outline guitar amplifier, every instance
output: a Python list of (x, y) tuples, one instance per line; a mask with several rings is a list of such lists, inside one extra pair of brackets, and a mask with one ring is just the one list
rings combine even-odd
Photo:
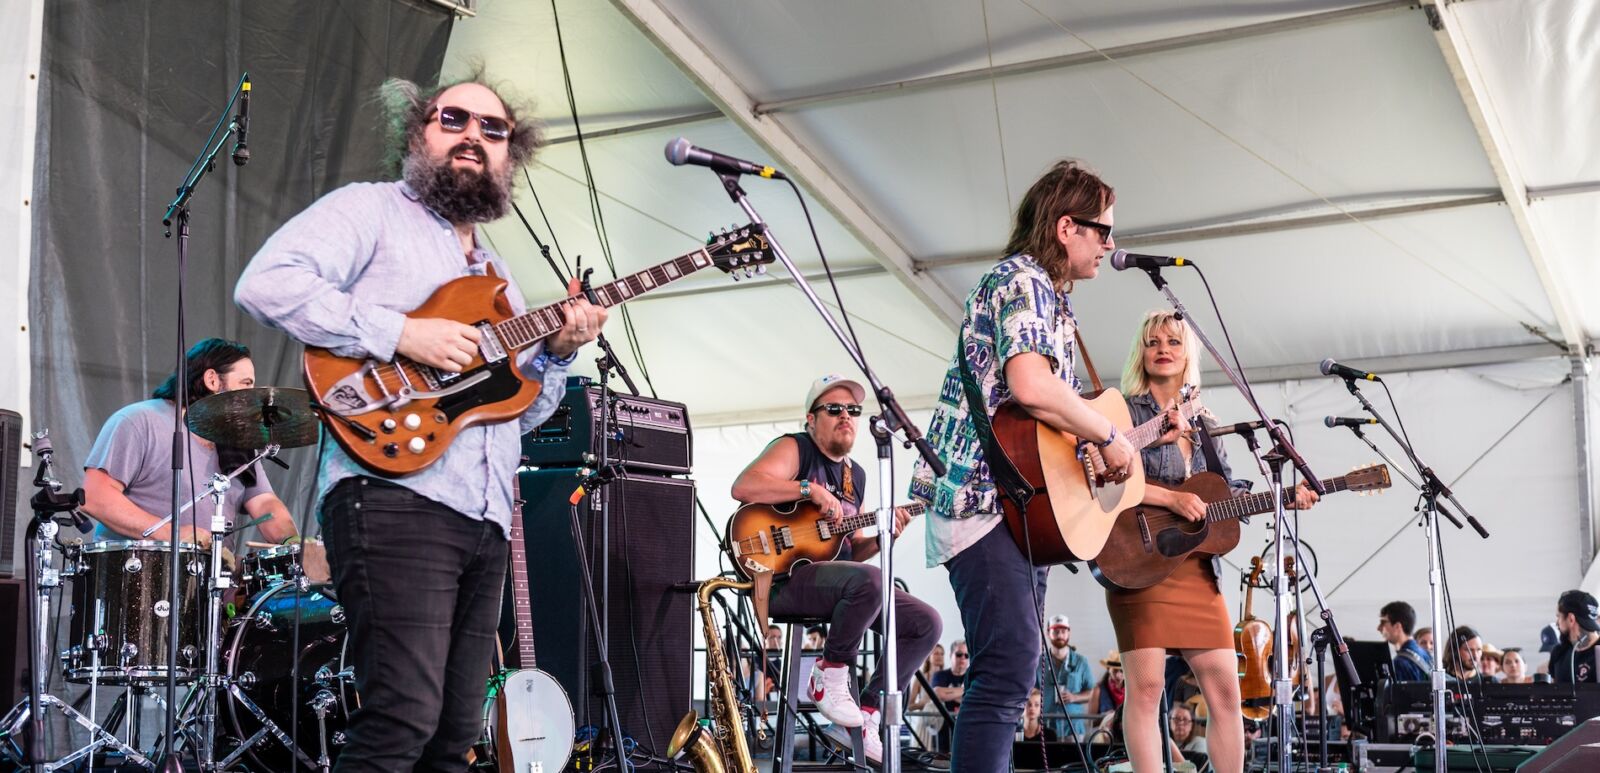
[[(661, 474), (688, 474), (692, 466), (692, 436), (685, 404), (613, 392), (610, 400), (613, 419), (612, 432), (605, 445), (607, 458), (631, 471), (646, 471)], [(539, 467), (578, 467), (593, 464), (600, 456), (600, 433), (603, 405), (599, 386), (586, 377), (569, 377), (566, 393), (556, 411), (546, 422), (523, 437), (522, 452), (529, 465)]]
[[(1447, 739), (1451, 742), (1508, 745), (1546, 745), (1554, 742), (1588, 719), (1600, 716), (1600, 684), (1468, 684), (1464, 694), (1458, 684), (1450, 685), (1446, 708)], [(1403, 682), (1387, 684), (1379, 693), (1377, 740), (1388, 743), (1410, 743), (1423, 734), (1432, 734), (1432, 694), (1426, 682)]]

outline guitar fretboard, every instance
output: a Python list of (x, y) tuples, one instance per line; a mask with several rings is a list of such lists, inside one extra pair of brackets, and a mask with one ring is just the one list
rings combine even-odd
[[(859, 512), (854, 515), (843, 518), (837, 528), (833, 529), (834, 534), (847, 534), (863, 528), (877, 526), (878, 511), (873, 511)], [(913, 517), (922, 515), (926, 510), (926, 506), (921, 503), (911, 503), (913, 504), (898, 506), (904, 509)]]
[[(612, 283), (592, 288), (601, 306), (612, 307), (712, 265), (713, 261), (705, 249), (700, 249), (639, 272), (620, 278)], [(495, 331), (508, 351), (520, 350), (555, 333), (563, 326), (564, 318), (562, 308), (568, 301), (562, 300), (505, 320), (495, 325)]]
[(517, 645), (519, 657), (518, 668), (531, 669), (536, 667), (526, 554), (522, 516), (522, 501), (520, 495), (520, 475), (513, 476), (513, 505), (510, 530), (511, 552), (510, 556), (513, 602)]
[[(1127, 432), (1127, 438), (1135, 450), (1141, 450), (1155, 442), (1163, 435), (1165, 411)], [(1179, 403), (1180, 418), (1185, 424), (1200, 412), (1200, 404), (1193, 399)]]
[[(1265, 513), (1275, 509), (1271, 496), (1271, 491), (1267, 491), (1235, 497), (1208, 504), (1206, 510), (1206, 522), (1215, 522)], [(1349, 490), (1349, 475), (1321, 481), (1326, 491), (1330, 493)], [(1283, 492), (1283, 500), (1286, 505), (1294, 501), (1294, 490), (1286, 488)]]

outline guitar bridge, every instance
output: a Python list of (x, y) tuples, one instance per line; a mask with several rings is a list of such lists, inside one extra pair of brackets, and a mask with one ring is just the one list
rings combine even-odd
[(1153, 541), (1145, 512), (1141, 509), (1136, 512), (1136, 520), (1140, 533), (1141, 541), (1146, 553), (1151, 553), (1153, 549)]

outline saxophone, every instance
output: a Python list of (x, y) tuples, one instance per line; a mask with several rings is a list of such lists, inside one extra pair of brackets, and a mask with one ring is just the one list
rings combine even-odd
[(744, 731), (731, 671), (721, 647), (710, 599), (712, 593), (721, 588), (748, 590), (753, 584), (718, 577), (701, 582), (696, 593), (698, 610), (701, 616), (706, 644), (708, 675), (711, 681), (711, 691), (708, 697), (709, 725), (702, 728), (696, 712), (692, 710), (680, 721), (669, 744), (667, 756), (673, 760), (686, 753), (696, 773), (757, 773)]

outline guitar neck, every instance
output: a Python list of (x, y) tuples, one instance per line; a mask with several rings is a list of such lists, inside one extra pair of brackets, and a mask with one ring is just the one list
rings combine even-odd
[(531, 669), (536, 667), (525, 542), (524, 538), (519, 476), (513, 476), (513, 503), (510, 533), (511, 549), (510, 560), (512, 583), (512, 590), (519, 668)]
[[(1153, 418), (1135, 427), (1127, 432), (1127, 438), (1135, 450), (1141, 450), (1151, 445), (1164, 434), (1164, 426), (1165, 412), (1158, 414)], [(1198, 411), (1198, 402), (1192, 400), (1179, 404), (1180, 418), (1187, 423)]]
[[(613, 282), (592, 288), (595, 300), (603, 307), (614, 306), (713, 265), (713, 261), (706, 249), (699, 249), (639, 272), (621, 278)], [(507, 351), (521, 350), (559, 331), (564, 323), (563, 307), (568, 302), (564, 300), (507, 319), (495, 325), (495, 330)]]
[[(1276, 509), (1271, 497), (1271, 491), (1235, 497), (1208, 504), (1206, 510), (1206, 522), (1215, 522), (1244, 517), (1270, 512)], [(1349, 490), (1348, 475), (1321, 481), (1327, 493)], [(1283, 498), (1285, 505), (1294, 501), (1294, 495), (1292, 489), (1284, 489)]]
[[(835, 533), (842, 534), (847, 534), (863, 528), (873, 527), (877, 524), (878, 510), (865, 512), (860, 512), (855, 515), (843, 518)], [(911, 516), (920, 516), (925, 512), (926, 506), (920, 502), (902, 506)]]

